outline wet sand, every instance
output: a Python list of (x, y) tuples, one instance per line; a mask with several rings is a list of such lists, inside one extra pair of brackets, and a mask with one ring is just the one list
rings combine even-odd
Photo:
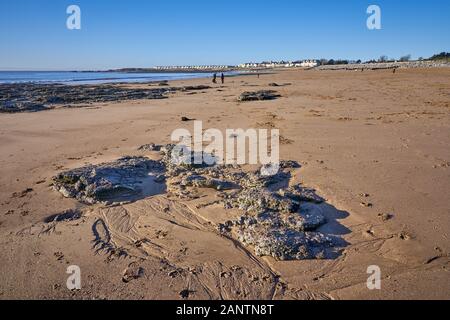
[[(450, 86), (448, 82), (450, 69), (388, 70), (359, 72), (345, 71), (279, 71), (271, 75), (229, 77), (224, 85), (213, 85), (206, 79), (170, 82), (174, 86), (210, 84), (212, 88), (194, 93), (177, 92), (162, 100), (144, 100), (95, 104), (89, 107), (18, 114), (0, 114), (0, 248), (3, 256), (0, 265), (0, 299), (20, 298), (153, 299), (207, 299), (449, 299), (450, 161)], [(323, 208), (330, 222), (323, 231), (340, 236), (348, 243), (338, 258), (326, 260), (279, 261), (266, 257), (257, 257), (251, 249), (217, 232), (214, 224), (228, 220), (237, 213), (210, 203), (214, 196), (210, 190), (200, 190), (201, 198), (194, 200), (177, 200), (158, 195), (121, 206), (84, 205), (73, 199), (66, 199), (50, 187), (52, 177), (65, 170), (112, 161), (124, 156), (142, 156), (139, 146), (150, 143), (168, 144), (173, 130), (180, 128), (192, 130), (193, 122), (182, 122), (181, 117), (202, 120), (204, 128), (279, 128), (281, 132), (281, 159), (298, 161), (303, 167), (292, 172), (292, 181), (315, 189), (326, 201)], [(276, 90), (282, 97), (269, 101), (238, 102), (237, 98), (243, 91)], [(82, 290), (73, 292), (66, 289), (66, 267), (77, 264), (82, 270)], [(377, 264), (382, 270), (382, 290), (367, 290), (367, 268)], [(81, 218), (50, 222), (52, 217), (68, 210), (81, 212)], [(136, 279), (124, 282), (124, 271), (140, 274)], [(149, 85), (133, 85), (128, 87), (143, 88)]]

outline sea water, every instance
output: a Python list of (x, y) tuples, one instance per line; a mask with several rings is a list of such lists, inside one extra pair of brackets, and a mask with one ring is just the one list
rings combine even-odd
[(66, 71), (62, 72), (58, 71), (0, 71), (0, 83), (50, 83), (73, 84), (90, 84), (113, 83), (119, 83), (124, 82), (128, 83), (139, 82), (151, 82), (177, 80), (201, 78), (212, 77), (212, 73), (137, 73), (115, 72), (72, 72)]

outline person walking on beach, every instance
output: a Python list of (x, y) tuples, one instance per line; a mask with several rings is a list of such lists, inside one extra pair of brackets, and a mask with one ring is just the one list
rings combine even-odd
[(213, 83), (217, 83), (217, 75), (215, 72), (213, 75), (213, 80), (212, 81)]
[(225, 81), (225, 77), (223, 72), (221, 75), (221, 82), (223, 85)]

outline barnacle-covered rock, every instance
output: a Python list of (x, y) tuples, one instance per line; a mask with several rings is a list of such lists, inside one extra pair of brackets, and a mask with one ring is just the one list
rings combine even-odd
[[(216, 190), (217, 199), (211, 203), (217, 204), (222, 203), (225, 209), (238, 209), (243, 213), (239, 218), (226, 221), (217, 225), (217, 230), (221, 233), (236, 238), (244, 245), (252, 246), (258, 256), (270, 256), (280, 260), (295, 260), (325, 258), (332, 257), (338, 250), (337, 238), (320, 233), (320, 227), (327, 222), (321, 203), (325, 201), (312, 190), (299, 185), (289, 186), (292, 170), (301, 167), (296, 161), (281, 161), (276, 172), (270, 175), (263, 174), (262, 170), (248, 171), (237, 165), (217, 165), (213, 162), (201, 160), (206, 159), (211, 160), (211, 155), (191, 152), (186, 148), (173, 145), (159, 146), (148, 144), (140, 149), (151, 152), (160, 152), (161, 160), (155, 161), (142, 157), (126, 157), (110, 163), (81, 168), (62, 173), (54, 178), (54, 187), (65, 196), (75, 198), (87, 203), (92, 203), (135, 195), (142, 191), (143, 181), (151, 174), (153, 183), (162, 183), (167, 189), (167, 194), (184, 201), (202, 198), (201, 189), (207, 188)], [(200, 203), (197, 208), (203, 208)]]
[(287, 213), (294, 212), (298, 209), (298, 204), (288, 198), (283, 197), (275, 193), (262, 189), (250, 188), (252, 189), (245, 189), (237, 195), (238, 196), (230, 201), (234, 207), (238, 208), (247, 212), (261, 213), (269, 210)]
[(162, 146), (151, 143), (152, 144), (147, 144), (143, 145), (138, 148), (138, 151), (151, 151), (149, 152), (157, 151), (161, 151)]
[(319, 204), (324, 202), (324, 199), (317, 195), (314, 189), (307, 188), (303, 187), (300, 185), (296, 185), (292, 187), (291, 187), (286, 190), (281, 190), (280, 194), (293, 200), (302, 202), (302, 201), (315, 203)]
[(186, 177), (181, 181), (181, 185), (186, 186), (191, 186), (201, 188), (210, 188), (215, 189), (219, 191), (224, 190), (230, 190), (234, 188), (234, 186), (231, 182), (209, 178), (199, 175), (190, 175)]
[(302, 232), (282, 227), (268, 228), (257, 224), (253, 224), (246, 228), (243, 228), (238, 231), (238, 237), (241, 242), (254, 247), (255, 254), (259, 256), (270, 256), (279, 260), (292, 260), (321, 259), (330, 257), (334, 250), (333, 248), (334, 244), (333, 238), (320, 233), (312, 232)]
[[(155, 175), (160, 174), (164, 171), (164, 167), (158, 162), (142, 157), (125, 157), (116, 161), (97, 165), (91, 165), (61, 173), (53, 178), (53, 187), (67, 198), (75, 198), (87, 204), (93, 204), (99, 202), (108, 201), (117, 202), (138, 196), (148, 190), (155, 181)], [(163, 186), (157, 186), (160, 190)]]

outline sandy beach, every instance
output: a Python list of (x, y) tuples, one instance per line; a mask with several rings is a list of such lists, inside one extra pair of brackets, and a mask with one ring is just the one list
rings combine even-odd
[[(31, 113), (0, 114), (0, 299), (329, 299), (450, 299), (450, 196), (450, 68), (413, 69), (361, 71), (276, 70), (268, 74), (227, 77), (224, 84), (212, 84), (210, 79), (171, 81), (169, 86), (178, 87), (207, 85), (209, 89), (172, 92), (167, 99), (147, 99), (94, 103), (77, 108), (60, 108)], [(297, 161), (302, 167), (290, 170), (290, 184), (299, 183), (316, 191), (324, 200), (320, 207), (329, 222), (319, 229), (324, 233), (339, 237), (346, 243), (334, 259), (308, 259), (296, 261), (280, 261), (271, 257), (256, 255), (251, 246), (242, 245), (235, 237), (219, 233), (216, 226), (239, 216), (238, 210), (225, 208), (216, 202), (217, 194), (210, 189), (196, 188), (196, 199), (181, 199), (161, 192), (129, 203), (110, 206), (102, 204), (86, 205), (75, 199), (66, 198), (52, 188), (52, 178), (64, 171), (114, 161), (125, 156), (141, 156), (158, 159), (158, 152), (138, 150), (140, 146), (152, 143), (162, 145), (171, 143), (171, 133), (178, 128), (193, 130), (193, 121), (181, 121), (182, 117), (203, 121), (204, 129), (251, 128), (280, 129), (281, 139), (280, 155), (282, 160)], [(244, 91), (274, 90), (281, 96), (274, 100), (239, 102), (238, 98)], [(67, 268), (70, 264), (79, 266), (82, 274), (82, 290), (71, 291), (66, 288)], [(382, 290), (367, 289), (367, 268), (372, 265), (380, 266), (382, 274)], [(149, 84), (127, 84), (126, 88), (147, 89)], [(66, 219), (51, 218), (69, 212), (77, 213)]]

